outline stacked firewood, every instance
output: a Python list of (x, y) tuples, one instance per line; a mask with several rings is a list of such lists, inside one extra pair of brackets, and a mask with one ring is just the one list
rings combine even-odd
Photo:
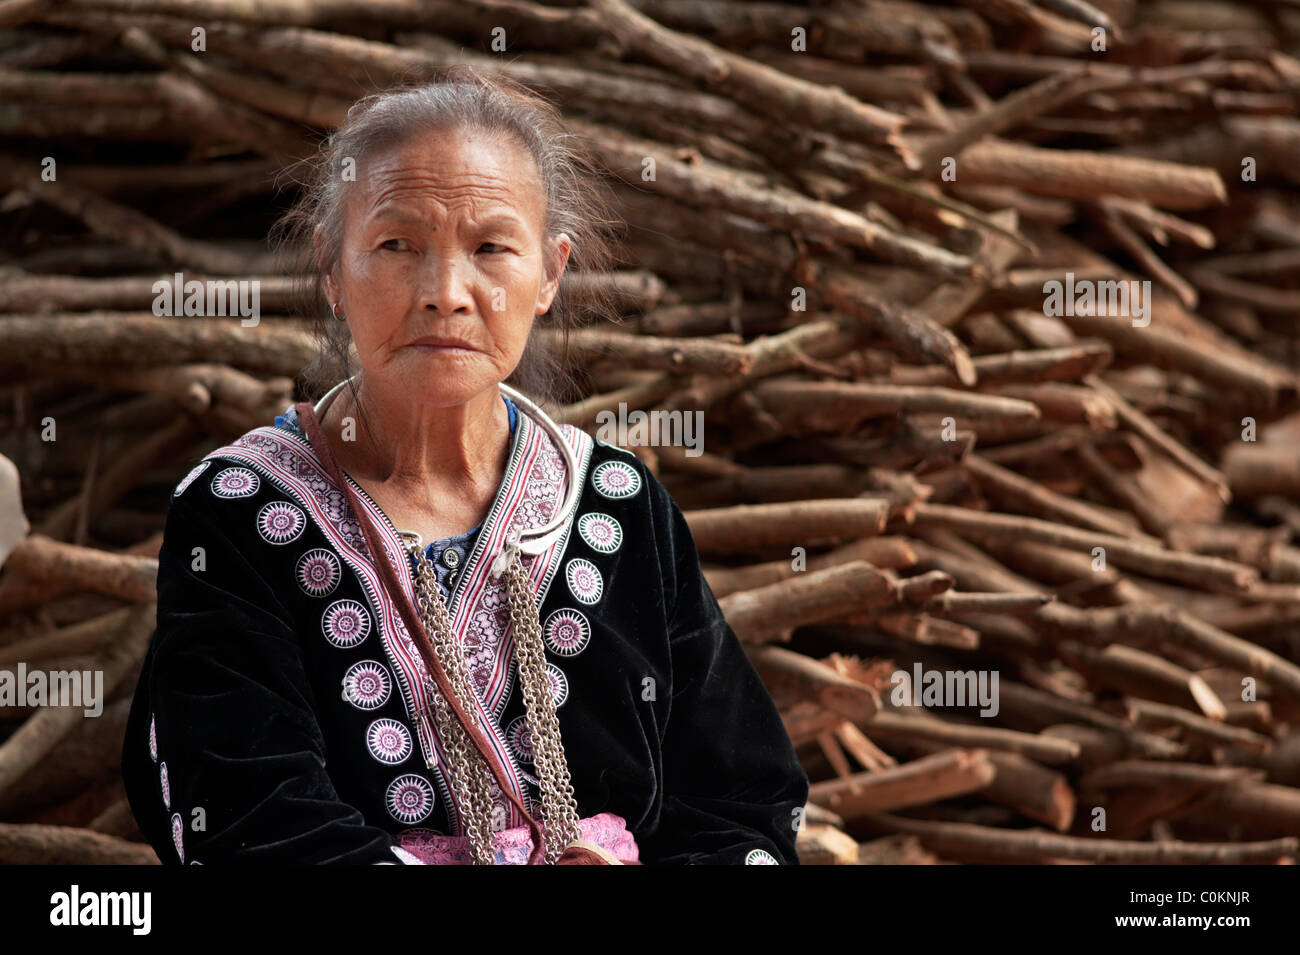
[[(798, 839), (804, 863), (957, 862), (1278, 863), (1300, 855), (1300, 407), (1296, 323), (1300, 315), (1300, 5), (1282, 0), (999, 0), (995, 3), (852, 0), (816, 5), (705, 0), (599, 0), (551, 5), (521, 0), (64, 0), (0, 1), (0, 363), (4, 368), (0, 502), (0, 668), (101, 668), (110, 700), (99, 720), (63, 709), (0, 709), (0, 861), (152, 861), (125, 803), (117, 767), (127, 704), (152, 627), (156, 559), (169, 491), (200, 456), (283, 411), (315, 346), (306, 323), (289, 315), (292, 280), (264, 243), (290, 167), (367, 92), (464, 62), (517, 79), (553, 98), (611, 180), (628, 228), (622, 272), (566, 276), (561, 295), (612, 292), (624, 318), (574, 333), (569, 349), (584, 370), (583, 391), (555, 414), (641, 455), (684, 509), (712, 589), (778, 704), (813, 785)], [(263, 321), (156, 317), (152, 284), (174, 274), (259, 281)]]

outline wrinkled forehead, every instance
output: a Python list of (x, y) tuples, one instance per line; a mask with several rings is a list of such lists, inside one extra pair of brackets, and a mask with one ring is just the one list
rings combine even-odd
[(545, 206), (544, 192), (537, 166), (527, 148), (512, 136), (499, 132), (461, 127), (420, 133), (376, 151), (357, 164), (356, 179), (345, 188), (345, 228), (356, 228), (380, 218), (411, 217), (426, 219), (431, 215), (477, 220), (486, 216), (517, 217), (526, 226), (540, 233)]

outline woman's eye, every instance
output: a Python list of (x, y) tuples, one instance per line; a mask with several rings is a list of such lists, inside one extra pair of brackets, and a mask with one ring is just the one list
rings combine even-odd
[[(480, 248), (486, 249), (490, 252), (497, 252), (508, 251), (506, 247), (497, 243), (485, 242)], [(488, 249), (489, 246), (493, 248)]]
[(404, 251), (404, 249), (398, 248), (390, 248), (391, 245), (395, 243), (405, 243), (406, 240), (398, 238), (394, 238), (385, 241), (381, 244), (381, 248), (387, 249), (390, 251)]

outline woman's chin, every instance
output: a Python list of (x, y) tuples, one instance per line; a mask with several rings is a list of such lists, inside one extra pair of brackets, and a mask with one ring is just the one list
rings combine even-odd
[(401, 350), (401, 367), (403, 375), (420, 373), (459, 376), (468, 380), (484, 377), (484, 369), (491, 365), (484, 353), (475, 350), (424, 346), (407, 346)]

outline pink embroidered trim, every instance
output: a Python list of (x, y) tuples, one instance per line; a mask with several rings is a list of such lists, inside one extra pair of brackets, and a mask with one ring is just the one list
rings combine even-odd
[[(407, 830), (397, 837), (401, 853), (411, 853), (425, 865), (471, 865), (467, 837), (443, 835), (426, 829)], [(578, 820), (582, 838), (601, 846), (623, 862), (639, 862), (639, 851), (632, 833), (627, 830), (625, 819), (615, 814), (606, 812)], [(533, 846), (527, 825), (493, 833), (493, 840), (496, 850), (496, 865), (526, 865)]]

